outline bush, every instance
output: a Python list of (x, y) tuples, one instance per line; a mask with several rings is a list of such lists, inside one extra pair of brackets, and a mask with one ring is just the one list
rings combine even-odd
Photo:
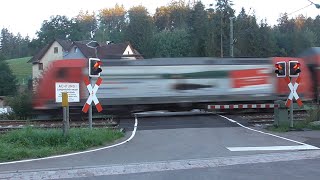
[(27, 118), (30, 117), (32, 112), (32, 93), (29, 91), (24, 91), (13, 97), (8, 97), (7, 99), (7, 103), (12, 109), (16, 117), (17, 118), (23, 120), (29, 119)]
[(316, 108), (313, 108), (307, 111), (308, 115), (307, 119), (306, 117), (306, 122), (308, 123), (316, 121), (319, 121), (320, 119), (320, 106), (318, 105), (313, 105), (311, 106)]
[(0, 75), (1, 73), (0, 80), (0, 96), (2, 96), (15, 95), (17, 91), (17, 82), (16, 78), (10, 69), (7, 63), (3, 61), (0, 61)]
[(12, 112), (4, 114), (0, 114), (0, 120), (16, 120), (17, 119), (15, 114)]

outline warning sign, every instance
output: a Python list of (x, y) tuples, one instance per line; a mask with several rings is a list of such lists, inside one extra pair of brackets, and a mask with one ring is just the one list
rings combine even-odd
[(71, 102), (80, 102), (79, 84), (80, 83), (56, 83), (55, 89), (56, 88), (55, 92), (56, 100), (57, 103), (61, 103), (62, 101), (62, 92), (67, 92), (68, 94), (68, 101)]

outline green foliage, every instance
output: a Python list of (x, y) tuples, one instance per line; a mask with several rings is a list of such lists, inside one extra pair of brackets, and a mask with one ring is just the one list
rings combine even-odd
[(16, 35), (12, 34), (14, 33), (9, 32), (9, 30), (5, 28), (4, 27), (1, 31), (0, 38), (0, 60), (2, 60), (14, 58), (29, 56), (31, 53), (29, 46), (30, 41), (29, 38), (30, 37), (22, 37), (20, 33), (19, 33)]
[(70, 28), (72, 27), (72, 20), (69, 20), (69, 18), (65, 16), (57, 15), (56, 16), (52, 16), (51, 15), (50, 20), (44, 20), (40, 29), (37, 33), (38, 38), (37, 40), (41, 46), (41, 48), (45, 46), (47, 44), (55, 39), (55, 38), (64, 39), (71, 35), (72, 35), (74, 29)]
[(311, 108), (311, 109), (306, 112), (308, 112), (308, 116), (305, 121), (308, 123), (315, 121), (320, 121), (320, 108), (319, 106), (315, 104), (315, 105), (312, 106), (315, 108)]
[(20, 92), (20, 93), (13, 97), (8, 97), (7, 100), (6, 99), (8, 105), (12, 108), (15, 115), (18, 119), (22, 119), (23, 120), (28, 119), (28, 117), (30, 117), (32, 110), (32, 92), (26, 91), (22, 91), (24, 92)]
[(151, 43), (153, 35), (154, 30), (155, 30), (152, 18), (149, 14), (146, 8), (142, 6), (135, 6), (137, 7), (132, 7), (129, 11), (129, 16), (130, 22), (126, 28), (125, 31), (125, 36), (127, 40), (133, 44), (134, 48), (135, 48), (139, 51), (147, 58), (151, 56), (152, 50)]
[(97, 21), (94, 14), (89, 14), (87, 10), (85, 13), (82, 11), (80, 11), (78, 15), (70, 21), (71, 27), (70, 38), (74, 40), (84, 40), (91, 39), (91, 33), (93, 33), (97, 27), (98, 22)]
[(93, 129), (70, 129), (68, 136), (66, 137), (63, 136), (62, 130), (56, 129), (51, 129), (47, 130), (43, 129), (36, 129), (28, 127), (21, 130), (17, 130), (9, 132), (5, 134), (1, 135), (0, 142), (0, 161), (2, 162), (7, 161), (20, 160), (28, 158), (39, 158), (44, 157), (77, 151), (85, 150), (92, 147), (101, 146), (123, 137), (125, 135), (118, 131), (113, 130), (105, 128)]
[(284, 132), (288, 132), (292, 130), (301, 130), (305, 129), (314, 130), (320, 130), (320, 126), (315, 126), (311, 125), (307, 122), (305, 121), (301, 121), (303, 122), (294, 122), (293, 128), (292, 128), (288, 126), (277, 126), (271, 125), (273, 126), (268, 126), (266, 129), (270, 131), (284, 133)]
[(190, 24), (191, 44), (192, 48), (193, 56), (205, 56), (207, 55), (206, 48), (208, 36), (208, 26), (209, 22), (207, 13), (204, 6), (201, 2), (198, 2), (195, 6), (193, 11), (191, 13)]
[(27, 82), (32, 76), (32, 65), (31, 63), (27, 63), (30, 59), (32, 57), (26, 57), (22, 58), (12, 59), (6, 60), (12, 72), (16, 77), (18, 81), (18, 83), (22, 85), (27, 84)]
[(158, 33), (154, 36), (152, 41), (153, 43), (152, 47), (154, 48), (153, 51), (153, 56), (156, 57), (185, 57), (190, 55), (190, 45), (189, 36), (186, 30), (180, 29), (182, 30), (178, 30), (170, 31), (165, 30), (159, 33)]
[(123, 5), (121, 6), (117, 4), (112, 8), (105, 8), (101, 10), (98, 16), (100, 21), (100, 26), (95, 35), (95, 39), (101, 42), (105, 42), (108, 40), (117, 43), (123, 42), (124, 34), (123, 32), (126, 26), (126, 11)]
[[(52, 16), (49, 20), (45, 20), (37, 33), (38, 37), (30, 42), (29, 37), (23, 38), (19, 35), (15, 36), (6, 29), (2, 29), (0, 39), (0, 59), (8, 59), (33, 55), (40, 51), (43, 47), (55, 38), (65, 39), (69, 39), (73, 41), (93, 39), (101, 42), (112, 41), (119, 44), (128, 40), (145, 58), (160, 57), (158, 56), (167, 57), (185, 55), (184, 51), (186, 50), (185, 43), (189, 43), (190, 52), (186, 56), (190, 55), (195, 56), (229, 56), (230, 48), (230, 17), (237, 17), (233, 19), (234, 25), (234, 44), (234, 57), (249, 57), (296, 56), (309, 47), (320, 46), (320, 15), (313, 19), (305, 17), (301, 15), (290, 19), (286, 13), (281, 15), (278, 20), (278, 24), (272, 27), (265, 22), (258, 23), (254, 12), (245, 12), (244, 7), (237, 16), (233, 7), (233, 0), (216, 0), (209, 10), (199, 1), (173, 0), (168, 5), (157, 8), (155, 13), (152, 17), (144, 6), (141, 5), (125, 10), (124, 6), (116, 5), (112, 8), (107, 8), (101, 9), (97, 17), (93, 14), (80, 12), (76, 17), (70, 19), (65, 16), (58, 15)], [(183, 41), (175, 46), (171, 44), (181, 37), (187, 37)], [(177, 35), (181, 29), (187, 31), (188, 35)], [(167, 44), (161, 44), (153, 40), (158, 39)], [(169, 40), (164, 40), (163, 37), (166, 32)]]
[(16, 83), (17, 85), (16, 77), (15, 77), (7, 63), (8, 62), (0, 61), (0, 96), (2, 96), (15, 95), (17, 91), (17, 88)]

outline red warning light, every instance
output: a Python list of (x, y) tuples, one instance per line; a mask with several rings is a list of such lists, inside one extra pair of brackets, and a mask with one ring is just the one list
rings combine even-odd
[(275, 67), (280, 70), (282, 70), (282, 66), (279, 64), (275, 64)]
[(300, 63), (296, 63), (296, 65), (292, 68), (296, 69), (300, 67)]

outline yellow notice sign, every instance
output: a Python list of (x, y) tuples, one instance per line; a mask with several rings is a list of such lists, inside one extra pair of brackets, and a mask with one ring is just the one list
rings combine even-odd
[(68, 93), (64, 92), (62, 92), (62, 105), (63, 107), (67, 107), (69, 105), (68, 98)]

